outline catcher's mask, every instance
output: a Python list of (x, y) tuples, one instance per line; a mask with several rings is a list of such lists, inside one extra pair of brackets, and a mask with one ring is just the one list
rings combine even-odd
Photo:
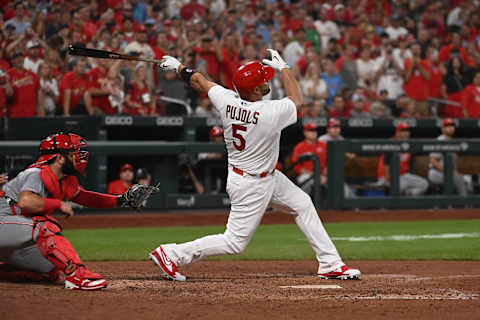
[(75, 170), (81, 174), (82, 176), (86, 176), (86, 168), (88, 164), (89, 157), (89, 153), (87, 147), (87, 140), (82, 137), (78, 135), (73, 133), (69, 133), (74, 149), (74, 164)]

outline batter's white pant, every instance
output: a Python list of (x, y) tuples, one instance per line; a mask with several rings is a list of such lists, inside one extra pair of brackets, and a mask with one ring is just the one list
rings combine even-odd
[[(464, 178), (463, 175), (457, 174), (459, 173), (454, 173), (453, 180), (454, 185), (457, 192), (460, 196), (467, 196), (467, 186)], [(431, 182), (435, 184), (443, 184), (444, 180), (444, 176), (443, 172), (434, 169), (430, 169), (428, 173), (428, 177)]]
[(225, 232), (221, 234), (207, 236), (184, 244), (169, 244), (163, 246), (167, 254), (178, 267), (189, 264), (209, 256), (241, 253), (247, 246), (262, 218), (266, 209), (270, 206), (292, 214), (295, 218), (296, 223), (304, 234), (315, 252), (319, 265), (318, 273), (326, 273), (344, 265), (335, 247), (324, 228), (309, 196), (287, 178), (284, 174), (277, 170), (272, 174), (262, 178), (246, 175), (241, 176), (229, 169), (226, 189), (231, 201), (231, 209)]

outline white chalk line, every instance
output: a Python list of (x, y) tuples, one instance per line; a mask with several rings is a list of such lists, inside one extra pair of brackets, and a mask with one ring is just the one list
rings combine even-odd
[(279, 288), (283, 288), (302, 289), (342, 289), (342, 287), (338, 285), (291, 285), (287, 286), (279, 286)]
[(424, 277), (412, 278), (406, 280), (408, 281), (420, 281), (429, 280), (448, 279), (453, 279), (472, 278), (480, 278), (480, 275), (453, 275), (449, 276), (444, 276), (428, 277)]
[(474, 232), (472, 233), (454, 233), (432, 234), (408, 235), (402, 235), (380, 236), (369, 236), (361, 237), (363, 236), (341, 237), (332, 237), (331, 239), (335, 241), (349, 241), (353, 242), (370, 241), (406, 241), (417, 240), (440, 239), (450, 239), (473, 238), (480, 238), (480, 232)]

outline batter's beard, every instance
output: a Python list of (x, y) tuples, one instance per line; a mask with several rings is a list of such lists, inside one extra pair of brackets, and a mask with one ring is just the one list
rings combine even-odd
[(66, 175), (72, 175), (76, 173), (73, 162), (67, 158), (65, 158), (65, 161), (61, 168), (62, 172)]
[(271, 91), (269, 86), (265, 87), (267, 88), (262, 89), (262, 96), (264, 96), (270, 93), (270, 91)]

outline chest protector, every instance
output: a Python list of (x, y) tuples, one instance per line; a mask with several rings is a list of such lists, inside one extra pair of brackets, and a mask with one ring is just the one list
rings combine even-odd
[(49, 166), (41, 166), (40, 177), (44, 185), (51, 196), (53, 198), (61, 200), (71, 200), (77, 193), (79, 189), (79, 184), (77, 178), (74, 176), (69, 175), (60, 180), (58, 180), (56, 176), (53, 172)]

